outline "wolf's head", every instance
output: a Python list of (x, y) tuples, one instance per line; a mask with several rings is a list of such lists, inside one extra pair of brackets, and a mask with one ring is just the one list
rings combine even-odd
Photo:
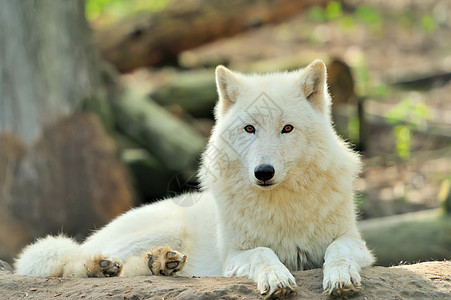
[(219, 100), (215, 108), (216, 123), (208, 147), (203, 156), (203, 165), (201, 176), (204, 187), (209, 187), (215, 184), (231, 187), (247, 185), (260, 190), (269, 190), (285, 183), (295, 183), (308, 177), (309, 167), (313, 161), (316, 169), (325, 169), (331, 160), (328, 155), (336, 143), (337, 139), (331, 125), (330, 116), (330, 108), (331, 100), (327, 90), (325, 63), (316, 60), (305, 68), (291, 72), (246, 75), (232, 71), (222, 66), (216, 67), (216, 78)]

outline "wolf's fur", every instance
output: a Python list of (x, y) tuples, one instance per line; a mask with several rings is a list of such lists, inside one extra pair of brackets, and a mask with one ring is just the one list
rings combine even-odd
[[(16, 273), (41, 276), (60, 275), (63, 268), (88, 260), (95, 255), (112, 256), (124, 261), (138, 261), (142, 263), (143, 259), (132, 259), (151, 247), (166, 245), (187, 255), (188, 259), (180, 274), (202, 276), (247, 276), (255, 280), (260, 291), (268, 295), (286, 295), (298, 288), (290, 271), (324, 266), (323, 286), (326, 293), (344, 293), (359, 289), (360, 283), (359, 269), (371, 265), (373, 258), (361, 238), (356, 226), (353, 192), (353, 182), (360, 169), (360, 160), (336, 134), (330, 120), (330, 97), (327, 91), (325, 64), (318, 60), (298, 71), (257, 75), (243, 75), (219, 66), (216, 71), (219, 100), (215, 109), (216, 121), (208, 146), (204, 153), (200, 173), (203, 193), (188, 194), (131, 210), (96, 232), (80, 245), (62, 237), (43, 240), (25, 249), (16, 262)], [(265, 183), (255, 177), (254, 169), (261, 164), (274, 166), (275, 175)], [(84, 271), (70, 266), (71, 276), (84, 276)], [(185, 207), (176, 205), (178, 201), (192, 202), (193, 206)], [(252, 125), (256, 132), (250, 134), (243, 129), (247, 125)], [(287, 123), (295, 128), (290, 132), (281, 133)], [(135, 275), (131, 270), (126, 275)], [(273, 184), (267, 187), (261, 183)], [(128, 269), (125, 262), (124, 272)]]

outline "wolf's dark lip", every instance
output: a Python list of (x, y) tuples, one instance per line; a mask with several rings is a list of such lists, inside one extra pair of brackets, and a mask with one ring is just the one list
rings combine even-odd
[(272, 183), (268, 183), (264, 182), (266, 183), (257, 183), (257, 185), (266, 187), (267, 186), (271, 186), (274, 184)]

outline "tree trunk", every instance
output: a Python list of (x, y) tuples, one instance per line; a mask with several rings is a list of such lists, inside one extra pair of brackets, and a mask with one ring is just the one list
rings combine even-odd
[(50, 232), (54, 233), (63, 232), (81, 237), (95, 227), (101, 226), (114, 216), (130, 207), (132, 203), (132, 196), (125, 169), (116, 156), (115, 145), (105, 133), (103, 126), (94, 114), (78, 112), (84, 102), (98, 102), (107, 107), (105, 93), (88, 25), (84, 17), (84, 2), (76, 0), (69, 1), (35, 0), (20, 1), (0, 0), (0, 226), (0, 257), (9, 260), (18, 249), (33, 238)]
[(2, 98), (0, 105), (0, 130), (12, 132), (16, 134), (28, 144), (32, 143), (42, 132), (43, 127), (72, 112), (78, 107), (83, 99), (95, 97), (100, 93), (99, 82), (95, 53), (92, 49), (89, 31), (84, 16), (83, 1), (17, 1), (1, 0), (0, 5), (0, 94)]

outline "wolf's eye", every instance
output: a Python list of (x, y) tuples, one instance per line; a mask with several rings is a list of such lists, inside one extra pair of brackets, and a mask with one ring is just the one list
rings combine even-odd
[(246, 125), (244, 128), (244, 130), (248, 133), (255, 133), (255, 129), (254, 126), (250, 125)]
[(288, 124), (284, 126), (282, 130), (282, 133), (290, 133), (294, 128), (292, 125)]

